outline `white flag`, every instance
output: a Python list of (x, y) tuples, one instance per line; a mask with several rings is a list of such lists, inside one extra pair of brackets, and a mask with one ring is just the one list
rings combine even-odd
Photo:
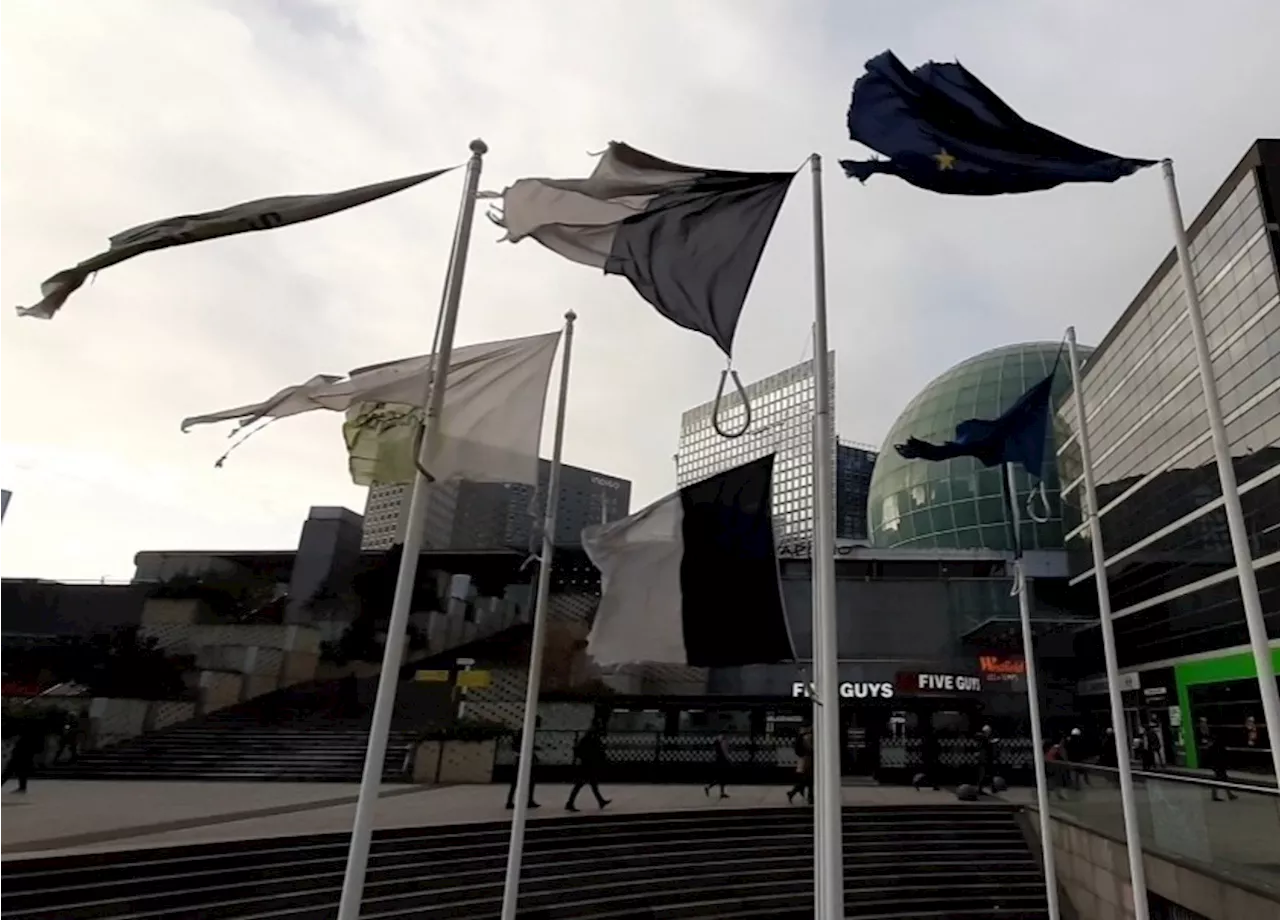
[(48, 278), (41, 286), (42, 300), (34, 306), (16, 308), (19, 315), (51, 319), (67, 299), (91, 274), (146, 252), (243, 233), (277, 228), (326, 216), (387, 196), (427, 181), (456, 167), (448, 168), (329, 194), (275, 197), (242, 203), (218, 211), (172, 217), (128, 229), (110, 238), (108, 250)]
[[(542, 421), (552, 365), (561, 332), (461, 347), (452, 351), (439, 436), (427, 461), (427, 470), (436, 480), (459, 479), (537, 484)], [(183, 420), (183, 431), (195, 425), (240, 419), (241, 427), (263, 418), (281, 418), (321, 408), (348, 413), (344, 429), (353, 480), (359, 485), (407, 482), (413, 478), (432, 357), (421, 356), (356, 369), (346, 378), (319, 375), (300, 385), (287, 388), (263, 402)]]

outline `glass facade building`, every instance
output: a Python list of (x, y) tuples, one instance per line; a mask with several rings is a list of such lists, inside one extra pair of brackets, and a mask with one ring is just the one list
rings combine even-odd
[[(1008, 409), (1024, 392), (1047, 375), (1059, 357), (1061, 345), (1053, 341), (1005, 346), (988, 351), (955, 365), (930, 383), (909, 403), (893, 425), (881, 449), (872, 478), (868, 500), (870, 538), (875, 547), (1012, 550), (1001, 468), (986, 468), (972, 458), (963, 457), (941, 462), (902, 459), (892, 447), (912, 436), (936, 443), (953, 439), (957, 423), (972, 418), (996, 418)], [(1053, 449), (1055, 431), (1049, 431), (1044, 481), (1048, 498), (1048, 521), (1039, 524), (1022, 515), (1022, 546), (1028, 549), (1062, 549), (1063, 541), (1062, 503), (1058, 500), (1059, 480)], [(1059, 395), (1069, 389), (1069, 366), (1064, 353), (1055, 373), (1054, 394)], [(1033, 482), (1020, 468), (1015, 475), (1023, 508)], [(1045, 515), (1037, 502), (1037, 514)]]
[[(1238, 654), (1248, 638), (1196, 357), (1175, 254), (1169, 253), (1082, 370), (1081, 382), (1097, 484), (1103, 544), (1121, 667), (1140, 671), (1145, 694), (1147, 680), (1161, 670), (1176, 672), (1189, 657), (1203, 662), (1209, 653)], [(1280, 241), (1280, 141), (1258, 141), (1191, 224), (1189, 235), (1194, 274), (1200, 291), (1209, 346), (1269, 635), (1280, 640), (1280, 278), (1277, 259)], [(1079, 446), (1073, 432), (1061, 444), (1059, 466), (1064, 478), (1064, 502), (1079, 509), (1083, 490)], [(1080, 525), (1069, 531), (1066, 543), (1075, 584), (1092, 582), (1093, 572), (1088, 530)], [(1255, 672), (1236, 689), (1245, 694), (1232, 723), (1249, 714), (1261, 718)], [(1082, 659), (1098, 672), (1103, 668), (1097, 628), (1086, 631), (1077, 643)], [(1058, 403), (1059, 425), (1071, 433), (1077, 428), (1070, 399)], [(1205, 688), (1172, 687), (1184, 702), (1217, 697)], [(1223, 723), (1230, 747), (1232, 724)], [(1187, 709), (1184, 725), (1198, 714)]]
[[(540, 541), (551, 462), (540, 458), (538, 489), (522, 483), (496, 483), (461, 480), (434, 484), (429, 492), (423, 548), (437, 550), (466, 550), (504, 548), (527, 550)], [(582, 529), (590, 525), (619, 519), (629, 514), (631, 482), (602, 472), (562, 464), (555, 541), (557, 546), (580, 545)], [(365, 550), (387, 549), (404, 539), (409, 490), (406, 485), (384, 485), (370, 487), (364, 519), (361, 546)]]
[[(676, 456), (677, 483), (680, 487), (771, 453), (775, 453), (772, 515), (779, 544), (809, 541), (814, 521), (813, 449), (816, 396), (814, 362), (809, 360), (745, 386), (751, 417), (750, 429), (742, 437), (726, 438), (717, 432), (713, 423), (714, 400), (686, 411), (682, 416), (678, 452)], [(740, 430), (745, 419), (741, 394), (726, 392), (720, 403), (719, 422), (722, 429), (732, 432)], [(828, 449), (835, 464), (836, 442), (834, 436)], [(834, 373), (833, 369), (831, 398), (834, 409)], [(830, 365), (834, 369), (834, 353), (830, 353)]]
[(838, 540), (868, 541), (867, 511), (869, 490), (877, 455), (873, 448), (845, 442), (838, 439), (836, 458), (836, 516), (835, 535)]

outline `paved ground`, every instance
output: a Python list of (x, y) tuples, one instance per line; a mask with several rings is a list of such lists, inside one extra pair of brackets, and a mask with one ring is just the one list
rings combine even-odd
[[(229, 839), (347, 831), (351, 827), (357, 786), (339, 784), (33, 781), (29, 793), (3, 795), (1, 831), (4, 857), (204, 842)], [(445, 787), (385, 786), (377, 814), (377, 826), (383, 828), (506, 820), (505, 787), (490, 785)], [(628, 786), (606, 786), (602, 791), (612, 800), (607, 811), (622, 813), (658, 812), (713, 807), (733, 808), (787, 805), (784, 788), (760, 786), (730, 787), (729, 799), (706, 798), (700, 786)], [(895, 787), (857, 786), (843, 789), (846, 805), (956, 803), (953, 793)], [(538, 786), (539, 817), (562, 816), (570, 787), (562, 785)], [(583, 816), (597, 812), (589, 790), (577, 800)]]

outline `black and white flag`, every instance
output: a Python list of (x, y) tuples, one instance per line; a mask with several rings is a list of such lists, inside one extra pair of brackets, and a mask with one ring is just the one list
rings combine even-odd
[(568, 259), (626, 277), (641, 296), (673, 323), (709, 335), (727, 355), (731, 352), (733, 338), (751, 282), (794, 173), (752, 173), (696, 168), (664, 161), (621, 143), (611, 142), (589, 178), (570, 180), (525, 177), (504, 191), (501, 217), (495, 217), (513, 243), (529, 236)]
[(150, 251), (244, 233), (272, 229), (328, 216), (393, 194), (430, 180), (456, 167), (448, 168), (329, 194), (289, 196), (262, 199), (238, 204), (216, 211), (172, 217), (128, 229), (110, 238), (107, 250), (50, 277), (41, 286), (42, 300), (33, 306), (16, 308), (19, 315), (51, 319), (71, 294), (96, 272)]
[(602, 574), (602, 597), (588, 641), (588, 654), (599, 664), (650, 662), (709, 667), (781, 662), (795, 659), (783, 604), (770, 510), (773, 454), (687, 486), (625, 519), (588, 528), (582, 534), (584, 550)]

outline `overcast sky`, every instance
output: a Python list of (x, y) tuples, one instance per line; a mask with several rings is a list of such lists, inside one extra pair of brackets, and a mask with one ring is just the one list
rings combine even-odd
[[(1280, 8), (1276, 0), (1008, 2), (607, 0), (3, 0), (2, 15), (2, 483), (15, 494), (2, 528), (4, 576), (130, 578), (139, 549), (292, 548), (310, 505), (364, 506), (364, 491), (349, 484), (338, 415), (316, 413), (275, 424), (214, 470), (226, 430), (178, 431), (181, 418), (263, 398), (288, 383), (429, 350), (462, 179), (460, 171), (377, 204), (308, 225), (147, 255), (101, 273), (51, 323), (15, 317), (13, 306), (35, 302), (42, 279), (103, 249), (109, 235), (142, 222), (270, 195), (326, 192), (464, 161), (473, 136), (490, 144), (481, 186), (498, 190), (519, 176), (584, 176), (609, 139), (691, 165), (774, 170), (796, 168), (813, 149), (824, 154), (831, 339), (837, 354), (837, 427), (842, 437), (877, 444), (913, 393), (948, 366), (987, 348), (1020, 340), (1058, 340), (1070, 322), (1088, 344), (1102, 337), (1171, 245), (1163, 192), (1154, 169), (1112, 186), (1085, 186), (999, 200), (944, 199), (881, 176), (862, 186), (843, 178), (835, 159), (867, 152), (848, 142), (844, 122), (850, 88), (866, 59), (890, 46), (907, 64), (959, 59), (1027, 117), (1084, 143), (1125, 155), (1175, 158), (1187, 213), (1194, 214), (1256, 136), (1280, 136), (1280, 89), (1274, 63)], [(553, 330), (569, 307), (579, 312), (565, 460), (632, 479), (634, 508), (673, 488), (679, 413), (712, 397), (722, 361), (711, 341), (666, 323), (621, 280), (563, 260), (532, 242), (498, 245), (499, 228), (477, 221), (457, 334), (460, 344)], [(811, 196), (807, 177), (791, 189), (736, 335), (736, 364), (746, 380), (769, 374), (812, 354)]]

